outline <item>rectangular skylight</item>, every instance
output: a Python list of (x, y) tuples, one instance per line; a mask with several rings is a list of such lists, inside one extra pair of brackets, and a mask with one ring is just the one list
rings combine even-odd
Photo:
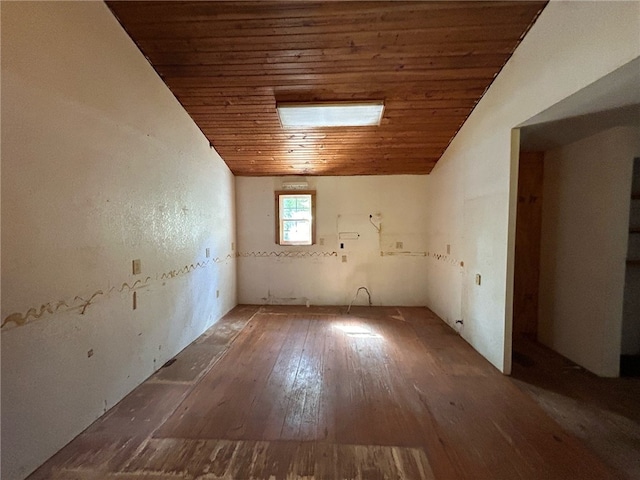
[(344, 127), (367, 126), (379, 126), (383, 114), (384, 103), (380, 101), (370, 102), (320, 103), (303, 104), (299, 103), (277, 103), (277, 109), (281, 124), (284, 128), (293, 127), (303, 128), (322, 127)]

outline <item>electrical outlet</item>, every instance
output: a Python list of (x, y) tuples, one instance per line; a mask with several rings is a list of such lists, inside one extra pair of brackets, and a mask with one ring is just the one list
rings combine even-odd
[(403, 249), (403, 242), (399, 241), (397, 242), (396, 243), (396, 249)]
[(231, 251), (234, 251), (235, 249), (235, 244), (233, 241), (231, 244)]
[(210, 256), (210, 248), (206, 248), (206, 258), (209, 258)]
[(219, 290), (216, 290), (216, 298), (219, 298), (220, 292)]
[(448, 256), (451, 252), (450, 244), (447, 244), (446, 247), (446, 252)]
[(475, 281), (476, 285), (481, 285), (481, 274), (476, 274), (475, 277)]
[(140, 259), (136, 259), (132, 261), (132, 267), (133, 275), (139, 275), (141, 272), (141, 261)]
[(342, 255), (342, 263), (347, 263), (347, 255)]
[(321, 237), (319, 240), (319, 245), (323, 246), (324, 244), (325, 246), (325, 239)]

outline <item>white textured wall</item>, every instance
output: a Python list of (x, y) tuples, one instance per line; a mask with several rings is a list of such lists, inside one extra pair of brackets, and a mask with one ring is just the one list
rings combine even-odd
[[(309, 187), (316, 190), (317, 244), (312, 246), (279, 246), (275, 244), (275, 209), (274, 192), (281, 189), (283, 178), (265, 177), (256, 178), (236, 177), (238, 260), (238, 296), (241, 303), (263, 304), (268, 303), (286, 304), (345, 305), (351, 301), (358, 287), (365, 286), (370, 290), (373, 302), (378, 305), (425, 305), (425, 285), (428, 281), (426, 249), (426, 218), (430, 209), (426, 202), (428, 176), (372, 176), (368, 177), (308, 177)], [(369, 215), (381, 214), (382, 224), (380, 235), (369, 221)], [(355, 232), (361, 234), (358, 240), (339, 240), (339, 232)], [(363, 291), (356, 304), (366, 304), (366, 297)], [(397, 248), (396, 242), (402, 242), (402, 248)], [(348, 262), (341, 262), (344, 254)], [(340, 249), (340, 242), (344, 243), (344, 249)]]
[[(234, 185), (233, 176), (102, 2), (2, 2), (2, 479), (22, 479), (236, 304), (235, 258), (229, 257), (234, 236)], [(142, 275), (132, 276), (131, 260), (142, 260)], [(136, 285), (138, 308), (133, 311), (130, 286)], [(211, 259), (205, 258), (205, 249), (210, 247)]]
[(631, 183), (634, 156), (640, 155), (640, 136), (637, 127), (616, 127), (563, 147), (545, 152), (539, 308), (539, 340), (597, 375), (617, 377), (619, 369), (629, 218)]
[[(518, 137), (513, 138), (511, 129), (640, 55), (640, 2), (573, 2), (551, 1), (455, 138), (431, 174), (427, 203), (435, 210), (429, 224), (429, 250), (443, 252), (447, 239), (456, 239), (457, 257), (464, 261), (464, 272), (460, 275), (456, 266), (434, 269), (434, 280), (427, 284), (429, 304), (439, 315), (449, 321), (461, 314), (464, 319), (463, 337), (500, 370), (509, 373), (511, 358), (511, 328), (515, 219)], [(476, 273), (482, 274), (482, 285), (475, 285)]]

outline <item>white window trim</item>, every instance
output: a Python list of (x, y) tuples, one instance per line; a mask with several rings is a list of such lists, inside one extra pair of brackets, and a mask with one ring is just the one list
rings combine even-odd
[[(316, 242), (316, 191), (308, 190), (288, 190), (282, 191), (275, 191), (275, 218), (276, 222), (275, 240), (276, 244), (284, 246), (305, 246), (314, 245)], [(280, 216), (280, 196), (292, 195), (290, 196), (300, 195), (311, 195), (311, 243), (282, 243), (280, 236), (281, 219)]]

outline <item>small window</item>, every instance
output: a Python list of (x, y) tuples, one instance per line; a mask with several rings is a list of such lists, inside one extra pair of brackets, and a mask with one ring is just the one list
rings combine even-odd
[(282, 245), (311, 245), (315, 243), (315, 192), (311, 191), (300, 191), (295, 193), (287, 191), (288, 192), (276, 192), (276, 212), (277, 216), (276, 233), (276, 243)]

